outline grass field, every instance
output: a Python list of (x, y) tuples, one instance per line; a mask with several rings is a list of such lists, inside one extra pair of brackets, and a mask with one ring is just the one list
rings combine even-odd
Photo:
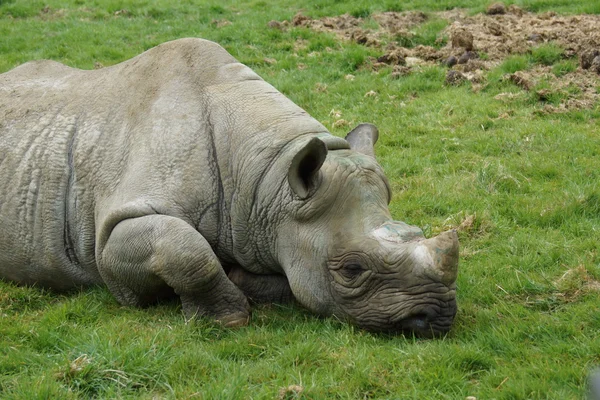
[[(176, 302), (142, 310), (120, 307), (105, 289), (97, 288), (69, 294), (57, 294), (0, 283), (0, 399), (139, 398), (164, 399), (330, 399), (394, 398), (403, 399), (578, 399), (585, 397), (587, 372), (600, 364), (600, 104), (563, 113), (546, 113), (543, 108), (554, 99), (536, 96), (500, 76), (549, 63), (558, 78), (579, 64), (549, 47), (511, 58), (485, 74), (483, 85), (477, 91), (469, 81), (457, 86), (444, 84), (447, 67), (436, 65), (423, 67), (397, 79), (391, 79), (389, 68), (374, 72), (368, 63), (382, 51), (297, 26), (282, 30), (267, 27), (270, 20), (290, 20), (299, 10), (313, 18), (347, 13), (365, 18), (365, 26), (377, 28), (370, 15), (383, 11), (419, 10), (429, 13), (461, 6), (473, 14), (486, 10), (487, 0), (339, 1), (224, 1), (0, 0), (0, 73), (32, 59), (50, 58), (85, 70), (119, 63), (159, 43), (182, 37), (204, 37), (218, 42), (339, 136), (359, 122), (373, 122), (380, 128), (377, 156), (388, 176), (394, 193), (391, 209), (394, 218), (422, 227), (428, 236), (458, 226), (462, 249), (457, 285), (459, 310), (453, 331), (440, 340), (369, 334), (333, 319), (321, 319), (292, 304), (255, 307), (251, 325), (230, 331), (203, 321), (186, 324)], [(600, 3), (593, 0), (522, 0), (515, 3), (532, 12), (585, 13), (600, 14)], [(446, 25), (436, 22), (418, 32), (422, 40), (431, 40)], [(512, 93), (505, 102), (498, 95)]]

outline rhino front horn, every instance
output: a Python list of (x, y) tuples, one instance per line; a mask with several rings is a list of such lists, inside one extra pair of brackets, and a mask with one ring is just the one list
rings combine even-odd
[(458, 236), (455, 230), (451, 230), (429, 239), (423, 240), (421, 249), (427, 253), (425, 257), (431, 260), (424, 266), (425, 270), (424, 272), (433, 279), (448, 285), (452, 284), (456, 279), (457, 275), (459, 252), (459, 247)]

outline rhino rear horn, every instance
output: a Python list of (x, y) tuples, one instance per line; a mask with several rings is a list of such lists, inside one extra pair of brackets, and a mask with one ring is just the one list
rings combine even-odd
[(292, 190), (302, 199), (308, 198), (314, 192), (318, 186), (320, 181), (319, 175), (319, 171), (327, 155), (327, 148), (324, 142), (316, 138), (312, 138), (293, 158), (288, 174), (288, 181)]
[(374, 125), (367, 123), (362, 123), (347, 134), (345, 139), (349, 142), (352, 150), (374, 157), (375, 157), (374, 146), (378, 139), (378, 128)]

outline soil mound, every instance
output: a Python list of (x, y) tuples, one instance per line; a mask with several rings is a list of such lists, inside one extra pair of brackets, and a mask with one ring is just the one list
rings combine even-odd
[[(505, 6), (501, 3), (493, 3), (483, 14), (471, 15), (460, 9), (428, 14), (420, 12), (387, 12), (371, 15), (368, 20), (345, 14), (340, 16), (311, 19), (299, 13), (287, 25), (307, 27), (318, 31), (334, 33), (342, 40), (354, 41), (363, 45), (381, 49), (382, 55), (371, 61), (370, 66), (376, 70), (388, 65), (394, 66), (392, 74), (395, 78), (406, 74), (411, 67), (419, 68), (424, 65), (443, 64), (461, 74), (449, 73), (451, 84), (466, 80), (481, 84), (487, 71), (499, 65), (510, 55), (538, 54), (530, 68), (520, 72), (521, 78), (509, 74), (505, 77), (528, 91), (538, 91), (540, 101), (554, 100), (545, 110), (557, 112), (594, 106), (600, 97), (598, 90), (600, 80), (600, 15), (582, 15), (562, 16), (552, 12), (537, 14), (528, 12), (515, 5)], [(447, 26), (439, 32), (434, 45), (418, 44), (418, 29), (420, 25), (437, 20), (447, 21)], [(571, 68), (558, 73), (550, 67), (555, 63), (572, 59)], [(551, 46), (557, 54), (544, 54), (543, 46)], [(413, 46), (402, 45), (409, 41)], [(366, 28), (375, 24), (378, 28)], [(538, 88), (542, 82), (545, 89)]]

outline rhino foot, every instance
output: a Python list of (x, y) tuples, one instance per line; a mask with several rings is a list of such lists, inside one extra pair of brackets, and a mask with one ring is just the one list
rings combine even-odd
[(247, 299), (236, 287), (232, 287), (233, 290), (223, 293), (223, 287), (219, 293), (213, 293), (213, 296), (206, 296), (205, 294), (190, 296), (181, 295), (182, 308), (186, 319), (190, 320), (201, 317), (212, 318), (219, 324), (225, 327), (235, 327), (247, 325), (250, 319), (250, 306)]
[(218, 319), (217, 320), (218, 323), (227, 328), (234, 328), (246, 326), (249, 324), (250, 318), (250, 314), (246, 313), (236, 313), (230, 314), (225, 316)]
[(110, 290), (121, 303), (126, 304), (139, 305), (140, 299), (163, 292), (166, 286), (180, 297), (184, 315), (189, 320), (199, 317), (212, 318), (224, 326), (230, 327), (247, 325), (250, 314), (250, 305), (245, 295), (226, 275), (217, 257), (208, 243), (201, 234), (184, 221), (176, 218), (158, 214), (123, 220), (113, 228), (98, 263), (99, 271)]

